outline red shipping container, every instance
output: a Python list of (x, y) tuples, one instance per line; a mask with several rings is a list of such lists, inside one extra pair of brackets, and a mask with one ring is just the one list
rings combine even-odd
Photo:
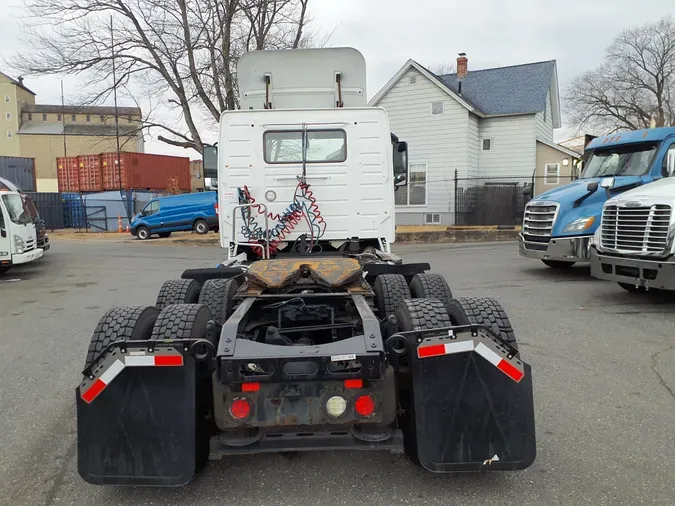
[(190, 159), (186, 157), (179, 157), (151, 154), (122, 152), (119, 168), (116, 162), (117, 158), (117, 153), (105, 153), (101, 154), (102, 176), (104, 190), (113, 190), (120, 189), (120, 176), (122, 189), (129, 190), (165, 190), (171, 187), (176, 187), (183, 191), (190, 191), (191, 187), (190, 174)]
[(57, 173), (59, 192), (80, 192), (80, 183), (78, 161), (78, 159), (75, 155), (70, 157), (61, 157), (57, 158)]
[(101, 163), (101, 154), (95, 155), (84, 155), (78, 156), (80, 191), (87, 192), (97, 192), (103, 190), (102, 172)]

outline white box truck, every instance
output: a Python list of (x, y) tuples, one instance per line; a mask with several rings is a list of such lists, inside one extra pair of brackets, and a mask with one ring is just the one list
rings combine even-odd
[(15, 265), (27, 263), (43, 257), (43, 249), (37, 247), (37, 237), (36, 226), (21, 194), (12, 183), (0, 177), (0, 276)]

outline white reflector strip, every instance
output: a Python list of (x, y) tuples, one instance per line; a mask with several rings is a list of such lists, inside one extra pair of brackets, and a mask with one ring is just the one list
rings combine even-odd
[(126, 356), (125, 359), (126, 366), (155, 366), (155, 360), (154, 356)]
[(120, 360), (118, 359), (100, 376), (100, 380), (107, 385), (125, 368), (125, 364)]
[(479, 343), (475, 349), (476, 352), (495, 366), (499, 364), (502, 359), (499, 355), (490, 349), (482, 343)]
[(472, 339), (467, 341), (460, 341), (448, 343), (445, 343), (445, 354), (451, 354), (465, 352), (474, 351), (474, 343)]

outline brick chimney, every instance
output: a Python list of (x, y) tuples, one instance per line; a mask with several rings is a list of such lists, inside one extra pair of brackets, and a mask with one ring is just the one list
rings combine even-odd
[(466, 57), (466, 53), (459, 53), (457, 60), (457, 80), (461, 80), (465, 78), (468, 72), (468, 58)]

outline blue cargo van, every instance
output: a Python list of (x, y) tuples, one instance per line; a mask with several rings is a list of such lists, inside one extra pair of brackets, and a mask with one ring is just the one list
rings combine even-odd
[(131, 233), (141, 240), (147, 240), (154, 234), (164, 238), (169, 237), (172, 232), (193, 230), (200, 234), (206, 234), (211, 230), (218, 230), (217, 205), (217, 192), (210, 191), (162, 197), (152, 200), (137, 214), (132, 219), (130, 229)]

